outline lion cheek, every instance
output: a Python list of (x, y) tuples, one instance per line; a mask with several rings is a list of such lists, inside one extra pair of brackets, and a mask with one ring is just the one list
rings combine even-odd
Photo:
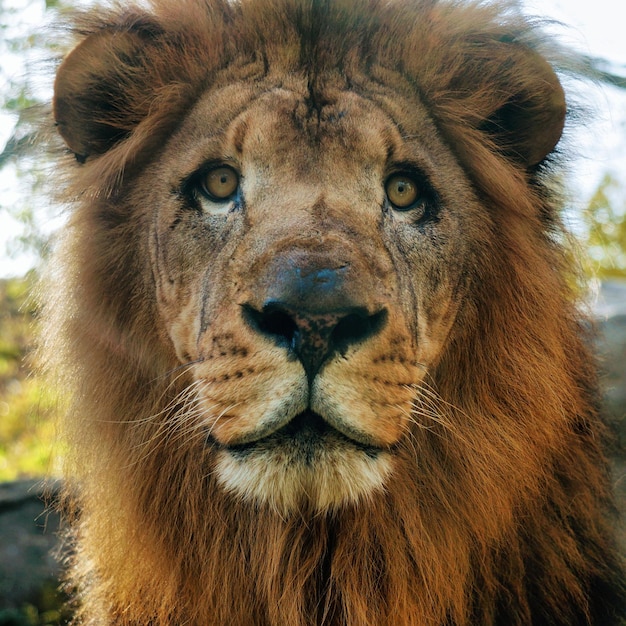
[[(180, 309), (177, 315), (171, 315), (171, 322), (168, 325), (168, 333), (177, 357), (181, 363), (185, 364), (198, 359), (197, 349), (195, 339), (200, 331), (199, 316), (197, 310), (198, 308), (193, 301)], [(165, 313), (170, 312), (166, 308)], [(170, 316), (164, 315), (166, 318)]]
[(192, 286), (184, 287), (174, 280), (170, 281), (159, 270), (163, 263), (154, 251), (152, 251), (152, 271), (155, 278), (154, 295), (159, 322), (165, 342), (169, 342), (174, 351), (179, 362), (185, 364), (198, 359), (196, 343), (200, 330), (200, 300), (194, 296)]
[(439, 291), (436, 295), (432, 295), (429, 302), (421, 303), (419, 307), (422, 313), (417, 316), (417, 329), (418, 339), (415, 357), (424, 369), (431, 369), (437, 365), (448, 342), (449, 336), (456, 319), (459, 307), (459, 301), (451, 298), (448, 294), (450, 290), (446, 290), (440, 287)]

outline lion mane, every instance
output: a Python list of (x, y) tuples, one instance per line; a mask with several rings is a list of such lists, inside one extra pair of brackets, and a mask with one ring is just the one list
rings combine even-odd
[(76, 623), (92, 625), (412, 626), (618, 625), (625, 614), (624, 571), (613, 533), (614, 514), (587, 322), (577, 308), (566, 236), (558, 215), (559, 143), (567, 116), (564, 92), (555, 72), (568, 61), (514, 3), (432, 0), (153, 0), (89, 10), (75, 18), (76, 46), (58, 68), (53, 117), (64, 144), (62, 195), (70, 211), (51, 263), (44, 349), (62, 387), (68, 389), (66, 478), (70, 533), (68, 585), (77, 597)]

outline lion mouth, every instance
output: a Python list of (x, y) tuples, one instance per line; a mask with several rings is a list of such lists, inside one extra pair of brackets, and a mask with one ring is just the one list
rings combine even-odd
[(358, 441), (337, 429), (321, 415), (307, 409), (273, 432), (255, 440), (226, 445), (217, 443), (213, 472), (219, 484), (235, 497), (268, 505), (281, 515), (288, 515), (299, 509), (311, 509), (321, 512), (358, 502), (363, 498), (384, 490), (386, 481), (393, 469), (392, 456), (387, 449)]
[(323, 417), (311, 410), (305, 410), (297, 415), (285, 425), (271, 434), (252, 441), (236, 444), (221, 444), (222, 448), (239, 458), (244, 458), (253, 453), (273, 451), (281, 449), (288, 449), (291, 456), (297, 456), (311, 463), (321, 449), (327, 447), (348, 446), (361, 452), (374, 459), (384, 450), (380, 447), (359, 441), (341, 432), (326, 421)]

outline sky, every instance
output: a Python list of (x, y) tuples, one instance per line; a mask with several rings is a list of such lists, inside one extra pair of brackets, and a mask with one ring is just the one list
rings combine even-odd
[[(593, 114), (574, 140), (580, 157), (576, 162), (571, 182), (572, 194), (571, 228), (575, 231), (579, 226), (576, 222), (576, 209), (584, 206), (605, 173), (609, 173), (626, 183), (626, 91), (608, 87), (580, 87), (583, 91), (579, 98), (591, 103)], [(605, 58), (613, 64), (613, 70), (626, 76), (626, 2), (622, 0), (523, 0), (522, 5), (528, 14), (558, 20), (562, 25), (551, 28), (560, 41), (592, 56)], [(22, 274), (32, 266), (33, 258), (25, 255), (10, 258), (5, 252), (6, 244), (19, 233), (20, 225), (0, 213), (0, 277)], [(0, 172), (0, 194), (3, 204), (19, 200), (24, 191), (17, 188), (14, 172), (9, 167)], [(0, 40), (0, 64), (17, 76), (23, 69), (15, 59), (2, 54), (3, 45)], [(42, 0), (38, 10), (36, 2), (28, 16), (28, 21), (36, 27), (41, 26), (44, 16)], [(0, 115), (0, 145), (4, 144), (11, 127), (11, 119)], [(45, 219), (47, 228), (51, 230), (60, 222), (51, 213)], [(4, 6), (25, 7), (26, 0), (5, 0)], [(48, 93), (50, 86), (42, 78), (41, 92)]]

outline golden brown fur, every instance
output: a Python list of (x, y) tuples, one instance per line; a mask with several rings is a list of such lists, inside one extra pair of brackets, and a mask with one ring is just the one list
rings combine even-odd
[[(54, 261), (46, 349), (73, 396), (64, 430), (70, 445), (67, 469), (75, 550), (70, 579), (80, 598), (79, 623), (125, 625), (412, 626), (618, 625), (624, 606), (622, 567), (610, 528), (611, 500), (596, 405), (595, 371), (570, 288), (562, 232), (550, 186), (551, 154), (561, 134), (565, 113), (563, 92), (546, 60), (541, 34), (510, 5), (473, 2), (326, 0), (151, 0), (149, 9), (134, 7), (89, 13), (76, 22), (81, 43), (59, 69), (55, 92), (55, 120), (69, 150), (66, 197), (74, 206)], [(237, 194), (223, 203), (201, 191), (208, 170), (224, 163), (239, 176)], [(406, 211), (391, 202), (384, 187), (398, 171), (419, 187), (419, 203)], [(287, 290), (321, 331), (306, 331), (298, 309), (273, 310)], [(311, 274), (342, 286), (293, 296)], [(345, 303), (351, 313), (325, 334)]]

